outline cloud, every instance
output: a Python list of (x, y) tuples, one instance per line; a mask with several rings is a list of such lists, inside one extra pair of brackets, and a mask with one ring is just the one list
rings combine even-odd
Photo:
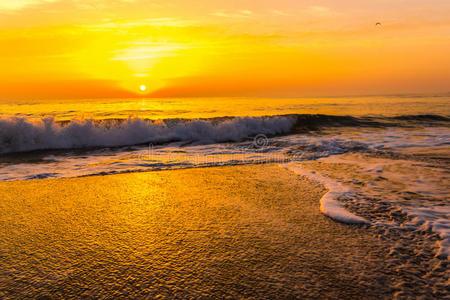
[(334, 14), (334, 13), (329, 7), (321, 6), (311, 6), (306, 9), (306, 13), (307, 13), (313, 16), (317, 16), (321, 17), (330, 16)]
[(88, 29), (96, 31), (97, 30), (107, 30), (121, 28), (126, 28), (149, 27), (179, 27), (179, 28), (195, 26), (198, 22), (191, 20), (177, 18), (165, 17), (163, 18), (150, 18), (138, 20), (129, 21), (117, 20), (107, 20), (103, 22), (95, 24), (91, 24), (84, 26)]
[(254, 15), (253, 11), (249, 10), (228, 11), (223, 10), (219, 10), (211, 14), (212, 16), (226, 18), (249, 18), (253, 16), (255, 16)]
[[(62, 2), (62, 0), (0, 0), (0, 11), (11, 12), (19, 11), (30, 7), (35, 6), (53, 3)], [(93, 9), (103, 6), (107, 4), (111, 4), (112, 1), (104, 0), (92, 1), (82, 0), (72, 2), (76, 7), (82, 8)], [(138, 0), (116, 0), (114, 2), (127, 4), (136, 2)]]
[(174, 52), (186, 49), (186, 46), (176, 44), (160, 43), (138, 42), (139, 43), (134, 43), (128, 48), (115, 51), (116, 55), (111, 59), (118, 61), (146, 60), (159, 58), (173, 55)]
[(57, 0), (1, 0), (0, 3), (0, 11), (15, 11), (23, 9), (30, 6), (43, 4), (55, 2), (59, 1)]

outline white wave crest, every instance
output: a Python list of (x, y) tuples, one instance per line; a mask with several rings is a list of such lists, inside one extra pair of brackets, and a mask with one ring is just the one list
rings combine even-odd
[(75, 120), (65, 124), (57, 122), (51, 118), (47, 118), (37, 121), (31, 121), (24, 118), (18, 118), (0, 119), (0, 154), (38, 150), (87, 148), (92, 147), (109, 147), (135, 145), (146, 143), (164, 143), (174, 141), (181, 141), (204, 144), (222, 142), (236, 142), (258, 134), (275, 135), (289, 132), (295, 123), (295, 118), (289, 117), (245, 117), (220, 120), (214, 119), (210, 120), (166, 121), (154, 121), (137, 119), (98, 121), (88, 120)]

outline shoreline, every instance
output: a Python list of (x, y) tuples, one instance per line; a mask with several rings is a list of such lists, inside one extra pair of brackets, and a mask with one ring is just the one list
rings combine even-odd
[[(320, 214), (318, 209), (319, 199), (325, 191), (322, 187), (276, 165), (260, 165), (151, 172), (80, 178), (39, 180), (1, 183), (1, 235), (4, 245), (2, 297), (7, 299), (13, 295), (70, 297), (89, 296), (98, 297), (113, 293), (120, 296), (132, 286), (133, 296), (153, 295), (178, 296), (226, 295), (230, 297), (271, 295), (275, 298), (292, 296), (317, 297), (346, 296), (375, 298), (392, 292), (372, 278), (390, 279), (379, 270), (382, 266), (380, 241), (367, 235), (364, 230), (337, 223)], [(123, 286), (111, 286), (111, 282), (120, 282)]]
[(389, 258), (391, 244), (367, 228), (338, 223), (319, 213), (319, 203), (326, 191), (322, 185), (300, 176), (278, 165), (264, 164), (145, 172), (100, 176), (5, 182), (0, 182), (0, 237), (3, 242), (0, 291), (2, 298), (8, 299), (14, 296), (68, 298), (113, 296), (118, 297), (229, 297), (284, 298), (288, 297), (317, 298), (364, 298), (368, 299), (391, 298), (396, 295), (418, 295), (431, 292), (422, 286), (409, 287), (411, 268), (399, 269), (405, 261)]

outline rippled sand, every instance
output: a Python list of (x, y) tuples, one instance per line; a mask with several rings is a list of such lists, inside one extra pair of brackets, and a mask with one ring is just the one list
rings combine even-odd
[(365, 228), (339, 224), (320, 214), (319, 199), (326, 192), (321, 186), (276, 165), (257, 165), (126, 174), (79, 178), (0, 183), (0, 299), (31, 297), (70, 298), (90, 297), (99, 298), (207, 297), (222, 298), (336, 298), (391, 298), (399, 290), (393, 286), (398, 274), (394, 268), (385, 264), (389, 249), (386, 241), (378, 239)]

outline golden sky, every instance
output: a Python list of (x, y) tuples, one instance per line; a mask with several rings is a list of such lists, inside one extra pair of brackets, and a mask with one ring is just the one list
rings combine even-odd
[[(291, 96), (450, 92), (450, 0), (331, 0), (314, 1), (292, 0), (243, 0), (239, 1), (195, 0), (0, 0), (0, 99), (125, 97), (132, 96)], [(143, 84), (147, 87), (145, 92), (138, 90)], [(374, 26), (380, 21), (383, 26)]]

